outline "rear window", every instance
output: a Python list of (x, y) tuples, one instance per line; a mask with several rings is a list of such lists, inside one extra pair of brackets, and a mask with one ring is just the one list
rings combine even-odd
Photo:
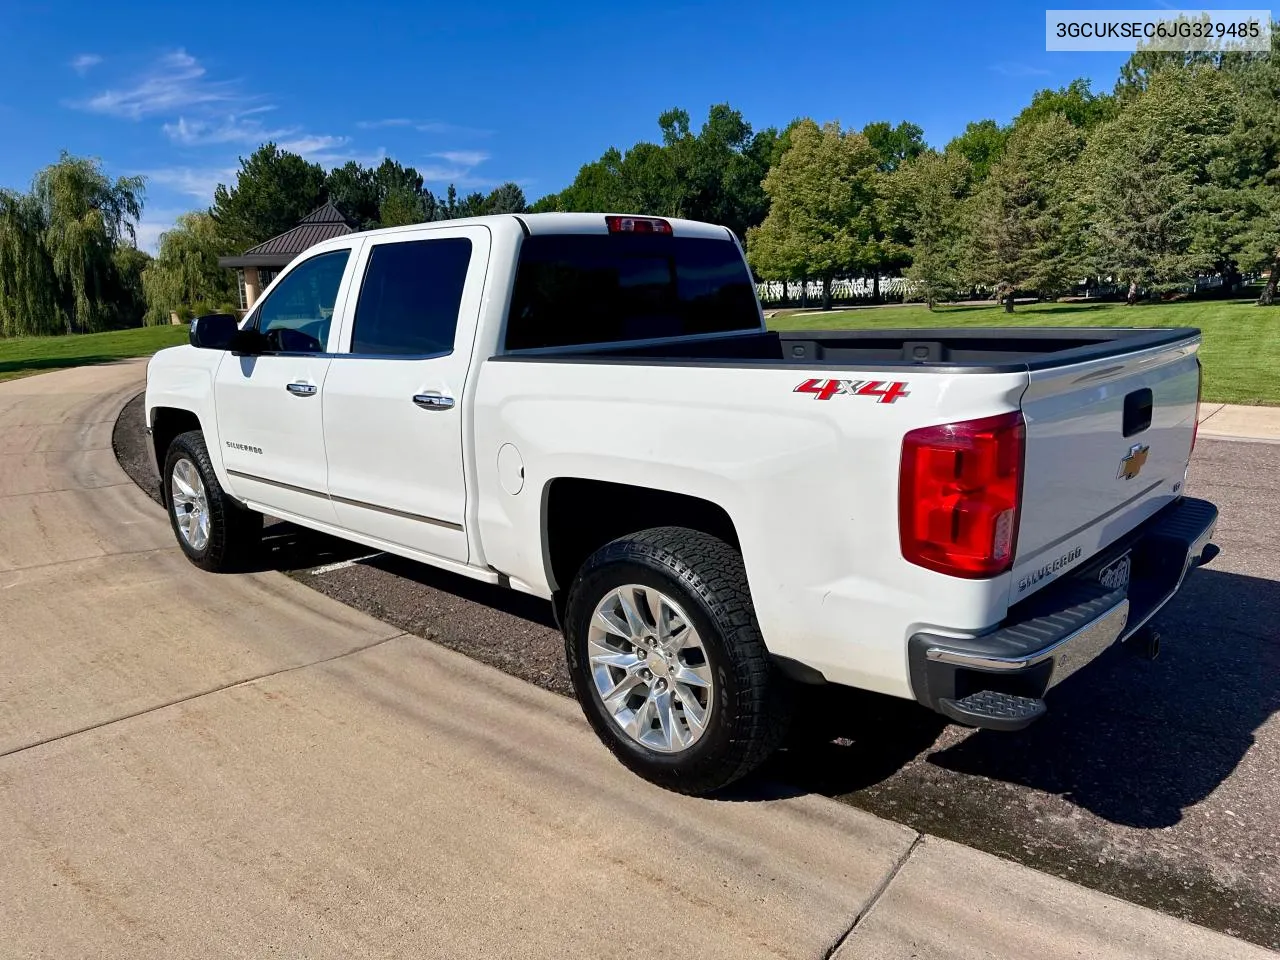
[(728, 240), (637, 234), (553, 235), (527, 237), (522, 247), (505, 342), (506, 350), (514, 350), (629, 341), (680, 336), (758, 330), (760, 322), (754, 287), (737, 245)]

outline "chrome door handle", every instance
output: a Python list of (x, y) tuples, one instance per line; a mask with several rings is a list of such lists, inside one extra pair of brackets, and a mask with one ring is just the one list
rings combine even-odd
[(315, 395), (317, 391), (316, 385), (302, 382), (294, 382), (286, 384), (286, 388), (292, 395), (305, 397)]
[(415, 405), (427, 410), (442, 411), (452, 409), (455, 403), (454, 398), (437, 393), (415, 394), (412, 399)]

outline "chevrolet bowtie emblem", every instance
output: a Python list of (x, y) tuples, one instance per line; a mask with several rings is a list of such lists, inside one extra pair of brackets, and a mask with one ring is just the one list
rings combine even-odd
[(1148, 458), (1149, 452), (1149, 446), (1144, 444), (1135, 444), (1130, 449), (1128, 454), (1120, 462), (1117, 479), (1131, 480), (1139, 475)]

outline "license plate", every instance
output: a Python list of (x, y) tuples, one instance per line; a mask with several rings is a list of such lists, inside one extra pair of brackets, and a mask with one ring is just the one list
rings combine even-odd
[(1099, 582), (1109, 590), (1117, 590), (1127, 588), (1130, 579), (1131, 567), (1131, 555), (1127, 553), (1100, 570), (1098, 577)]

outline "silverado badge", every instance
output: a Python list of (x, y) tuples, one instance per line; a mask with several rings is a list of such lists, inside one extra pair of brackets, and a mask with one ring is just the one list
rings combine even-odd
[(1150, 446), (1142, 444), (1135, 444), (1130, 448), (1129, 452), (1120, 462), (1117, 479), (1131, 480), (1139, 475), (1148, 458)]

